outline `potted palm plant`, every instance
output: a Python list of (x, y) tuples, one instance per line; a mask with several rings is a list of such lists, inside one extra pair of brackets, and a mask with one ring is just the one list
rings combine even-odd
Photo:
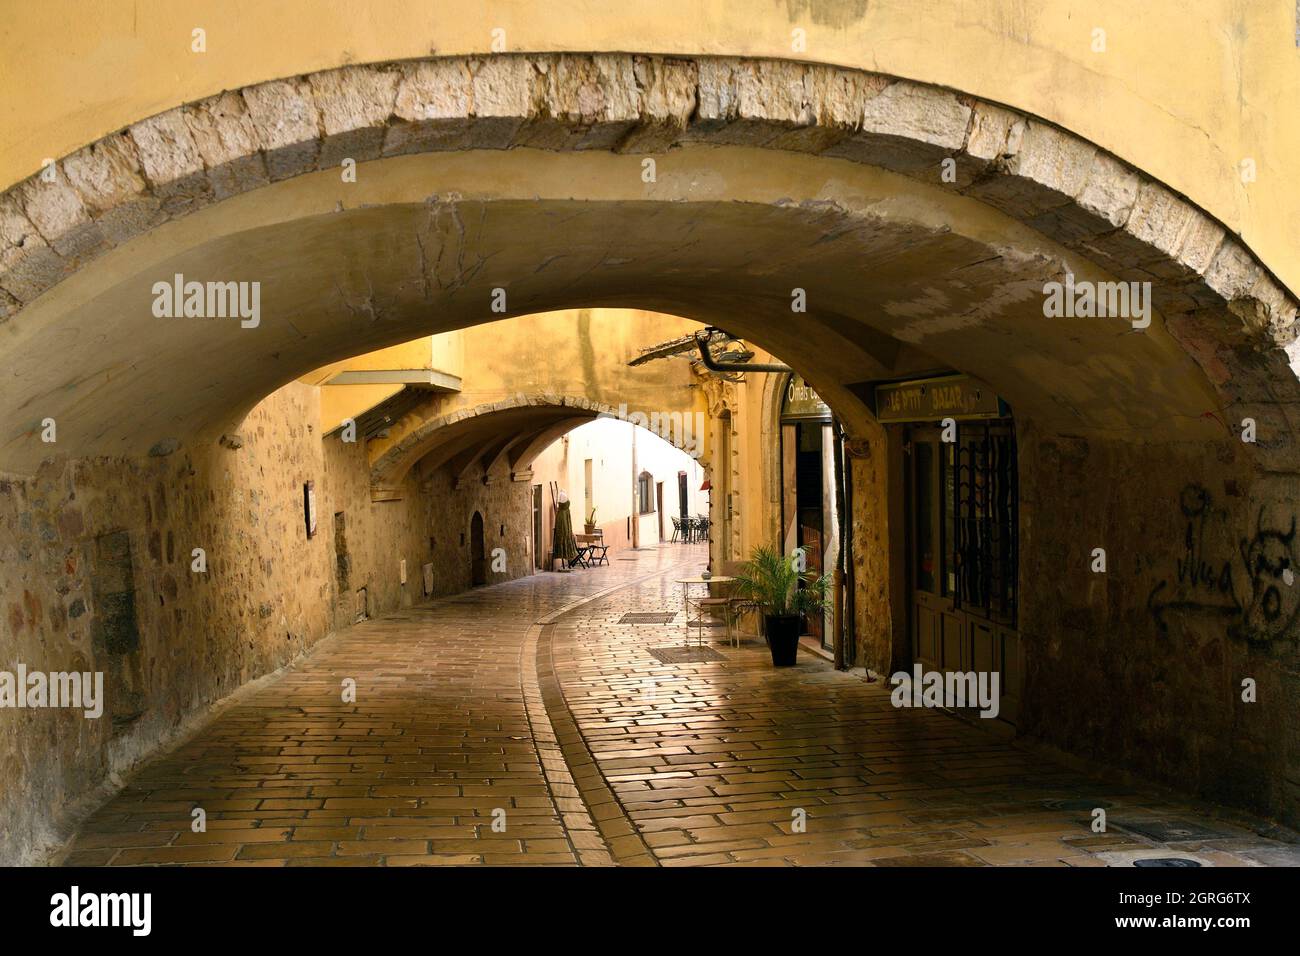
[(802, 548), (787, 558), (771, 548), (759, 546), (752, 551), (750, 560), (743, 565), (736, 577), (736, 588), (740, 595), (758, 606), (764, 616), (765, 629), (774, 667), (795, 665), (803, 615), (823, 612), (830, 580), (827, 575), (817, 576), (811, 572), (799, 570), (804, 566)]
[(585, 533), (589, 535), (595, 534), (597, 530), (595, 520), (596, 511), (597, 509), (593, 507), (585, 522)]

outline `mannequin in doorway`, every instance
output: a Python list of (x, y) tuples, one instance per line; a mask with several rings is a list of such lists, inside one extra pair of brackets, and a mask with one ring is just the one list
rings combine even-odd
[(553, 557), (562, 560), (562, 570), (568, 570), (577, 557), (578, 552), (573, 530), (569, 500), (566, 492), (561, 490), (558, 495), (553, 535)]

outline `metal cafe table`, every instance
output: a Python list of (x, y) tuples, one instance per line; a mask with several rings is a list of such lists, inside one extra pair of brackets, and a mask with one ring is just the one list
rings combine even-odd
[(609, 547), (604, 544), (602, 533), (594, 534), (575, 534), (574, 538), (577, 549), (577, 554), (570, 566), (579, 566), (588, 568), (601, 564), (608, 564), (607, 552)]
[[(731, 598), (710, 596), (707, 590), (709, 584), (729, 584), (735, 581), (734, 577), (722, 575), (707, 577), (698, 575), (691, 577), (678, 579), (676, 583), (682, 586), (688, 628), (694, 626), (698, 628), (697, 644), (703, 645), (703, 629), (707, 626), (717, 626), (717, 622), (704, 620), (703, 613), (705, 608), (723, 608), (723, 624), (726, 625), (728, 612), (726, 606)], [(706, 586), (705, 595), (692, 597), (692, 588), (701, 585)], [(693, 621), (689, 618), (693, 608), (698, 616)], [(689, 633), (686, 642), (689, 644)]]

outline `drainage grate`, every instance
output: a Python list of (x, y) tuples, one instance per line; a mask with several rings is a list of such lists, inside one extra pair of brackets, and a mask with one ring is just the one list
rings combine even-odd
[(672, 623), (676, 616), (676, 612), (628, 612), (617, 623), (622, 624), (667, 624)]
[(1106, 801), (1095, 801), (1076, 799), (1054, 799), (1042, 801), (1044, 808), (1066, 811), (1090, 811), (1097, 808), (1110, 809), (1113, 805)]
[(707, 647), (673, 646), (669, 647), (648, 648), (649, 653), (663, 664), (680, 664), (725, 661), (725, 657), (712, 649)]
[(1134, 867), (1178, 867), (1182, 868), (1191, 867), (1200, 867), (1202, 864), (1194, 860), (1183, 858), (1146, 858), (1134, 860)]
[(1125, 820), (1112, 818), (1111, 824), (1161, 843), (1166, 843), (1191, 840), (1221, 839), (1230, 835), (1198, 824), (1181, 820)]

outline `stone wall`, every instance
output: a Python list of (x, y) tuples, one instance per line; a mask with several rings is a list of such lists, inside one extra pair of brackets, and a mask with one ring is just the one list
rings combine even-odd
[[(1017, 422), (1020, 481), (1019, 623), (1025, 676), (1018, 730), (1022, 736), (1101, 765), (1133, 771), (1219, 802), (1249, 809), (1295, 825), (1300, 821), (1300, 750), (1295, 741), (1300, 719), (1300, 671), (1296, 645), (1300, 616), (1300, 483), (1293, 474), (1255, 476), (1247, 447), (1234, 437), (1217, 444), (1145, 444), (1043, 435), (1031, 423)], [(911, 666), (904, 560), (902, 488), (886, 489), (887, 475), (903, 474), (895, 436), (863, 446), (853, 460), (857, 662), (884, 676)], [(1095, 548), (1105, 549), (1106, 571), (1092, 571)], [(1244, 679), (1255, 681), (1256, 702), (1242, 701)]]
[[(370, 501), (366, 450), (364, 442), (343, 443), (335, 433), (322, 440), (323, 481), (318, 482), (318, 525), (323, 542), (328, 546), (328, 567), (325, 573), (331, 589), (329, 597), (334, 627), (344, 627), (355, 622), (359, 609), (371, 617), (422, 599), (421, 564), (429, 558), (426, 534), (432, 504), (416, 492), (413, 480), (405, 483), (403, 500), (374, 504)], [(401, 561), (406, 561), (406, 584), (401, 583)], [(340, 552), (344, 563), (340, 571)], [(364, 601), (358, 597), (364, 589)]]
[[(269, 396), (243, 422), (237, 447), (186, 447), (144, 460), (98, 459), (46, 463), (34, 479), (0, 479), (0, 671), (103, 671), (106, 703), (102, 718), (86, 720), (78, 709), (0, 709), (0, 865), (28, 859), (53, 838), (61, 811), (153, 752), (187, 720), (247, 682), (287, 664), (325, 636), (355, 620), (357, 588), (366, 587), (369, 614), (381, 614), (423, 599), (422, 564), (434, 561), (434, 594), (452, 593), (469, 586), (468, 528), (474, 509), (484, 512), (488, 550), (507, 541), (507, 571), (489, 576), (494, 581), (529, 572), (530, 562), (518, 554), (531, 520), (526, 485), (503, 482), (454, 489), (447, 473), (411, 474), (403, 501), (371, 503), (365, 448), (319, 437), (317, 389), (294, 383)], [(336, 512), (345, 515), (349, 588), (340, 589), (334, 531)], [(318, 531), (307, 538), (302, 485), (315, 482)], [(207, 572), (191, 571), (196, 547), (205, 550)], [(407, 561), (407, 583), (398, 580), (401, 559)]]
[[(1022, 732), (1077, 755), (1147, 773), (1187, 791), (1298, 823), (1295, 729), (1300, 723), (1300, 681), (1297, 674), (1296, 625), (1300, 612), (1300, 580), (1286, 578), (1300, 563), (1295, 520), (1300, 511), (1300, 484), (1292, 474), (1251, 479), (1245, 446), (1234, 438), (1217, 445), (1148, 445), (1041, 436), (1021, 427), (1020, 624), (1026, 670)], [(1106, 573), (1091, 571), (1093, 548), (1106, 549)], [(1241, 699), (1246, 678), (1256, 682), (1256, 703)]]
[[(464, 481), (457, 487), (450, 468), (444, 467), (417, 476), (422, 497), (433, 503), (428, 535), (432, 540), (432, 560), (439, 576), (435, 594), (455, 593), (470, 588), (470, 528), (475, 511), (483, 515), (487, 583), (491, 584), (531, 574), (533, 565), (531, 484), (509, 480), (509, 465), (504, 462), (486, 483), (479, 479)], [(502, 549), (494, 560), (495, 549)]]

